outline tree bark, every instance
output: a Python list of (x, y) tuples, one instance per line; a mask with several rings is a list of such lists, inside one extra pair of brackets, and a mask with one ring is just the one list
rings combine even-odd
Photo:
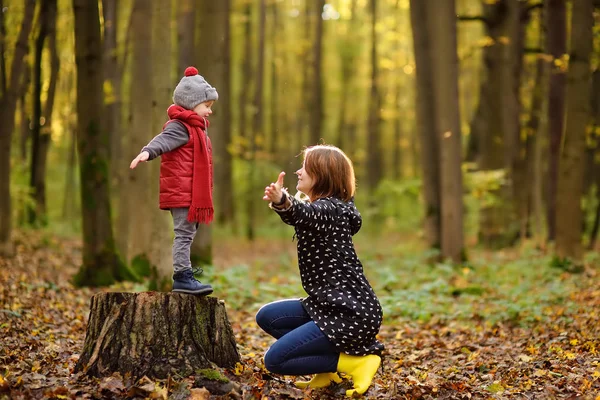
[[(168, 118), (167, 109), (172, 103), (173, 86), (171, 76), (173, 61), (171, 57), (164, 57), (164, 54), (170, 54), (172, 49), (171, 30), (169, 24), (165, 24), (163, 19), (156, 16), (171, 15), (172, 9), (172, 0), (162, 0), (158, 2), (152, 2), (152, 60), (152, 82), (152, 124), (150, 132), (151, 135), (162, 131), (162, 127)], [(156, 202), (159, 197), (160, 160), (154, 160), (150, 166), (150, 196), (152, 203), (150, 212), (152, 223), (147, 253), (152, 268), (150, 272), (151, 288), (158, 290), (171, 290), (173, 269), (171, 240), (173, 233), (173, 227), (170, 213), (160, 209), (156, 206)]]
[(576, 262), (581, 262), (583, 253), (582, 238), (583, 215), (581, 205), (583, 190), (585, 160), (583, 156), (585, 152), (586, 129), (590, 113), (590, 106), (591, 76), (590, 65), (593, 46), (593, 7), (592, 0), (578, 0), (573, 3), (571, 26), (569, 65), (567, 76), (567, 97), (566, 126), (561, 140), (556, 203), (556, 252), (558, 257), (571, 259)]
[[(181, 0), (178, 3), (177, 30), (178, 62), (177, 75), (182, 74), (188, 66), (192, 66), (197, 59), (194, 42), (196, 21), (196, 8), (194, 4), (195, 0)], [(203, 70), (199, 69), (201, 75)], [(199, 66), (201, 69), (202, 65)]]
[[(536, 67), (530, 113), (525, 130), (525, 136), (524, 151), (521, 157), (526, 166), (527, 171), (525, 188), (526, 197), (525, 208), (520, 214), (521, 237), (527, 237), (533, 234), (537, 237), (541, 234), (541, 220), (537, 221), (540, 211), (536, 205), (536, 198), (541, 197), (541, 190), (538, 194), (539, 184), (543, 178), (536, 172), (540, 169), (536, 166), (538, 158), (536, 152), (539, 147), (544, 100), (546, 92), (547, 72), (546, 63), (541, 57), (536, 60)], [(532, 230), (532, 221), (536, 221), (535, 222)]]
[[(16, 104), (20, 94), (23, 67), (28, 50), (28, 37), (32, 27), (34, 11), (36, 2), (32, 0), (26, 0), (24, 13), (19, 34), (13, 55), (10, 71), (10, 82), (7, 84), (0, 100), (0, 144), (0, 193), (4, 193), (0, 198), (0, 256), (10, 256), (14, 254), (14, 250), (12, 242), (12, 213), (10, 191), (10, 169), (12, 135), (15, 125), (15, 118)], [(3, 52), (2, 58), (6, 57)]]
[(416, 115), (417, 129), (419, 133), (421, 152), (421, 165), (425, 213), (424, 224), (425, 239), (430, 248), (440, 248), (441, 222), (439, 148), (435, 114), (436, 116), (435, 96), (433, 81), (432, 38), (428, 29), (430, 16), (425, 2), (421, 0), (411, 0), (410, 4), (411, 22), (416, 68)]
[(431, 2), (427, 3), (432, 16), (429, 27), (432, 33), (432, 56), (434, 76), (434, 86), (436, 113), (436, 133), (439, 143), (441, 210), (441, 256), (450, 259), (454, 262), (464, 261), (463, 201), (463, 191), (460, 118), (459, 109), (457, 40), (455, 0), (448, 0), (437, 4), (434, 9)]
[(314, 13), (315, 27), (315, 33), (312, 51), (312, 69), (313, 73), (310, 91), (312, 95), (310, 106), (310, 118), (308, 119), (309, 133), (309, 145), (317, 145), (323, 134), (322, 130), (324, 114), (323, 101), (324, 84), (322, 78), (323, 39), (324, 33), (323, 18), (321, 17), (326, 0), (313, 0), (315, 3)]
[(231, 111), (230, 64), (230, 28), (229, 24), (230, 12), (230, 0), (221, 0), (217, 2), (206, 2), (202, 14), (201, 34), (202, 40), (214, 44), (202, 50), (202, 57), (198, 62), (199, 70), (209, 83), (215, 87), (220, 95), (218, 102), (214, 106), (214, 113), (211, 117), (211, 125), (208, 133), (211, 139), (213, 151), (214, 179), (215, 219), (220, 223), (231, 223), (234, 217), (232, 167), (232, 158), (228, 148), (231, 141)]
[(561, 138), (564, 127), (566, 76), (566, 66), (564, 58), (567, 51), (566, 24), (566, 0), (549, 0), (545, 2), (546, 44), (546, 51), (553, 57), (549, 79), (548, 122), (549, 151), (548, 160), (547, 189), (548, 190), (546, 207), (548, 223), (548, 241), (554, 241), (556, 233), (556, 207), (559, 155)]
[[(152, 54), (152, 4), (144, 0), (135, 0), (131, 18), (132, 38), (131, 105), (131, 124), (128, 129), (130, 136), (124, 146), (123, 153), (127, 160), (133, 159), (150, 140), (153, 136), (151, 113), (153, 109), (153, 63), (147, 61), (147, 57)], [(149, 252), (152, 246), (150, 242), (150, 233), (155, 222), (153, 217), (158, 211), (156, 205), (156, 197), (152, 197), (152, 187), (156, 186), (159, 175), (153, 174), (152, 166), (144, 163), (134, 170), (127, 169), (123, 174), (123, 186), (128, 194), (121, 196), (119, 235), (126, 245), (120, 248), (124, 260), (128, 263), (135, 259), (149, 260)], [(138, 270), (141, 274), (146, 275), (148, 271)]]
[(121, 92), (123, 67), (120, 63), (119, 59), (118, 34), (118, 28), (119, 4), (117, 0), (103, 0), (103, 6), (104, 28), (104, 61), (105, 81), (108, 88), (105, 100), (106, 113), (105, 117), (106, 123), (106, 129), (109, 136), (110, 174), (111, 187), (121, 189), (122, 170), (125, 170), (127, 164), (122, 156), (122, 141), (123, 137), (121, 112), (122, 108)]
[[(42, 3), (40, 15), (41, 25), (35, 45), (34, 80), (33, 105), (32, 153), (30, 168), (30, 185), (34, 198), (34, 206), (29, 211), (29, 224), (47, 225), (46, 189), (46, 177), (47, 155), (51, 141), (52, 115), (56, 85), (58, 76), (59, 60), (56, 44), (56, 32), (57, 0), (49, 0)], [(49, 85), (46, 95), (46, 102), (43, 110), (42, 105), (42, 53), (47, 41), (51, 59)]]
[(258, 138), (264, 136), (264, 129), (262, 108), (264, 100), (263, 95), (264, 69), (265, 59), (265, 34), (266, 12), (266, 0), (259, 0), (258, 46), (257, 49), (256, 84), (253, 103), (252, 131), (249, 137), (249, 161), (247, 176), (248, 193), (246, 198), (247, 214), (246, 237), (251, 241), (255, 239), (256, 211), (255, 188), (257, 184), (256, 180), (257, 164), (256, 166), (257, 154), (260, 150)]
[(349, 118), (348, 107), (350, 95), (353, 91), (353, 80), (354, 72), (356, 68), (355, 63), (358, 53), (357, 47), (360, 42), (356, 40), (357, 22), (357, 17), (356, 13), (357, 5), (357, 0), (351, 0), (349, 19), (345, 22), (339, 22), (345, 24), (346, 28), (339, 39), (338, 47), (341, 66), (340, 77), (340, 96), (338, 132), (335, 144), (343, 150), (350, 158), (354, 157), (353, 138), (349, 137)]
[(115, 246), (111, 221), (111, 212), (108, 179), (108, 141), (102, 125), (104, 115), (102, 52), (99, 9), (98, 3), (85, 0), (73, 0), (73, 7), (75, 18), (75, 56), (77, 67), (77, 93), (78, 137), (77, 142), (79, 158), (83, 233), (83, 264), (74, 280), (77, 285), (94, 286), (108, 286), (116, 280), (134, 279), (132, 273), (124, 264), (118, 255)]
[(87, 375), (97, 377), (109, 376), (116, 371), (124, 375), (129, 372), (133, 378), (144, 377), (162, 379), (175, 375), (187, 377), (199, 369), (211, 368), (212, 363), (224, 368), (230, 368), (240, 361), (233, 332), (229, 323), (224, 302), (214, 297), (201, 297), (175, 293), (160, 293), (156, 292), (130, 293), (103, 292), (93, 296), (91, 300), (89, 319), (84, 346), (74, 372), (82, 371)]
[[(367, 176), (366, 187), (372, 191), (376, 189), (383, 176), (383, 164), (382, 160), (383, 156), (381, 149), (381, 130), (382, 120), (380, 112), (382, 102), (379, 87), (379, 72), (377, 52), (378, 40), (376, 25), (377, 25), (377, 0), (370, 0), (371, 24), (371, 52), (370, 56), (371, 72), (371, 76), (369, 100), (369, 111), (367, 135)], [(376, 204), (376, 199), (373, 195), (370, 202)]]
[(519, 136), (519, 124), (518, 115), (519, 109), (518, 88), (520, 69), (520, 50), (522, 46), (520, 31), (520, 13), (519, 3), (515, 0), (502, 0), (485, 5), (484, 11), (486, 32), (493, 42), (483, 50), (485, 73), (482, 83), (480, 103), (472, 124), (473, 130), (471, 134), (476, 136), (478, 155), (476, 159), (480, 171), (504, 171), (505, 182), (498, 189), (491, 192), (498, 199), (492, 204), (483, 205), (480, 214), (480, 226), (478, 234), (479, 241), (486, 247), (501, 248), (512, 244), (518, 233), (518, 226), (515, 221), (514, 212), (512, 176), (514, 149)]

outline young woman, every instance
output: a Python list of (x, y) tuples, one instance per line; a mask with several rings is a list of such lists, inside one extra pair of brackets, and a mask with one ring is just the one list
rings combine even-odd
[(278, 213), (284, 223), (294, 226), (296, 232), (299, 267), (302, 284), (307, 294), (306, 298), (282, 300), (265, 305), (257, 312), (256, 321), (263, 330), (277, 339), (264, 356), (265, 367), (271, 372), (284, 375), (301, 375), (316, 374), (310, 382), (295, 382), (298, 387), (326, 387), (332, 382), (341, 382), (338, 372), (350, 375), (355, 386), (345, 393), (350, 397), (355, 392), (361, 394), (367, 390), (381, 362), (380, 356), (384, 346), (376, 338), (382, 322), (383, 312), (380, 304), (364, 273), (362, 265), (355, 252), (352, 237), (361, 227), (361, 217), (353, 202), (355, 191), (355, 176), (351, 160), (337, 147), (324, 145), (305, 148), (303, 167), (296, 172), (298, 179), (297, 190), (307, 195), (311, 201), (303, 202), (289, 195), (283, 187), (284, 172), (280, 173), (277, 181), (266, 187), (263, 200), (270, 202), (269, 206)]

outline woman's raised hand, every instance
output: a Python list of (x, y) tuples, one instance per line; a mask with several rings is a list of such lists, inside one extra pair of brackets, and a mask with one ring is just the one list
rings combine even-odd
[(279, 175), (277, 181), (268, 185), (265, 189), (263, 200), (271, 202), (277, 203), (281, 202), (283, 185), (284, 180), (285, 172), (281, 171)]

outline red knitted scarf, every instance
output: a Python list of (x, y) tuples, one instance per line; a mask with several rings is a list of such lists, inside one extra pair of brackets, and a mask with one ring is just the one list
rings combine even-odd
[(191, 203), (187, 219), (191, 222), (196, 222), (208, 224), (213, 221), (214, 213), (212, 194), (213, 182), (212, 159), (211, 143), (205, 132), (209, 125), (209, 121), (205, 118), (201, 117), (192, 110), (188, 110), (180, 106), (173, 104), (168, 108), (167, 112), (170, 119), (180, 121), (184, 123), (188, 129), (193, 148), (194, 159), (193, 160), (193, 166)]

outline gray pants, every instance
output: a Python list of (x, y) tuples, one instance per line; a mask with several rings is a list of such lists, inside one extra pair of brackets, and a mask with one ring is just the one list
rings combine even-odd
[(189, 222), (187, 219), (189, 208), (172, 208), (170, 211), (173, 219), (174, 231), (174, 239), (172, 251), (174, 272), (176, 273), (192, 267), (190, 257), (191, 246), (197, 231), (198, 224), (195, 222)]

